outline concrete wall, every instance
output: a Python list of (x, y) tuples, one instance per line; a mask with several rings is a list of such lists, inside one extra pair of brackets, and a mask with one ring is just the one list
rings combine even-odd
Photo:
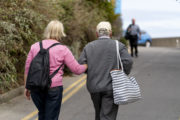
[(152, 39), (152, 46), (165, 47), (175, 47), (180, 48), (180, 37), (176, 37), (172, 38), (156, 38)]

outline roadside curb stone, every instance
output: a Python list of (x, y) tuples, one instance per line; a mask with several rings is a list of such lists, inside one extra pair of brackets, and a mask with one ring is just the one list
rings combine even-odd
[(6, 93), (2, 94), (0, 94), (0, 104), (1, 104), (10, 100), (18, 96), (23, 94), (24, 90), (24, 86), (21, 86), (21, 87), (14, 89)]
[[(21, 95), (24, 93), (24, 86), (23, 85), (18, 88), (14, 89), (13, 89), (6, 93), (2, 94), (0, 94), (0, 104), (7, 102), (12, 99)], [(73, 79), (77, 77), (77, 75), (73, 75), (71, 76), (67, 76), (63, 77), (63, 81), (65, 81), (69, 79)], [(81, 74), (79, 77), (82, 76)]]

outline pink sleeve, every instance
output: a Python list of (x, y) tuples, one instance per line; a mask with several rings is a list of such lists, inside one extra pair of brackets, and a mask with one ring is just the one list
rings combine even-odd
[(64, 61), (68, 68), (74, 73), (79, 75), (80, 74), (84, 73), (86, 71), (86, 67), (84, 65), (80, 65), (74, 57), (69, 49), (67, 47), (65, 54)]
[(32, 48), (31, 48), (27, 56), (26, 62), (25, 65), (25, 75), (27, 75), (29, 70), (30, 65), (33, 58), (33, 55)]

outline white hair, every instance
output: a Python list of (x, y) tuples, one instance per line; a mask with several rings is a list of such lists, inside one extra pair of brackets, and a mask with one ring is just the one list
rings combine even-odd
[(60, 21), (56, 20), (54, 20), (50, 22), (49, 23), (46, 28), (44, 34), (45, 39), (51, 39), (60, 40), (61, 38), (66, 36), (65, 32), (64, 34), (64, 29), (63, 25)]
[(99, 23), (96, 28), (96, 32), (97, 32), (99, 36), (109, 36), (110, 32), (111, 34), (112, 28), (110, 22), (104, 21), (103, 21)]

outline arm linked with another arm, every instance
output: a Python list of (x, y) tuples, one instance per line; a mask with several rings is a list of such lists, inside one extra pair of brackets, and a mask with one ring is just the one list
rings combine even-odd
[[(87, 64), (87, 59), (85, 47), (81, 53), (79, 60), (78, 59), (79, 64)], [(87, 70), (84, 72), (87, 73)]]
[(65, 63), (70, 70), (74, 73), (78, 75), (84, 73), (85, 72), (87, 68), (87, 64), (85, 63), (84, 62), (81, 66), (74, 57), (69, 49), (67, 48), (64, 60), (65, 62)]

